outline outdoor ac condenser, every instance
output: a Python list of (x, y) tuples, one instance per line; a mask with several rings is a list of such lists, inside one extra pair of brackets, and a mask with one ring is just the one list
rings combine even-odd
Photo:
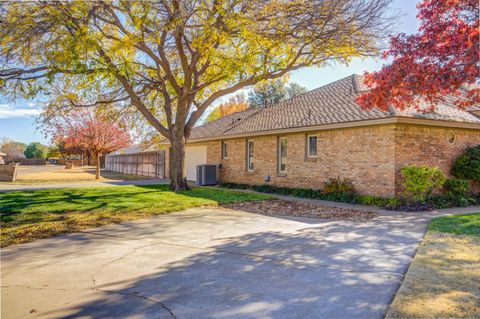
[(203, 164), (205, 165), (198, 165), (196, 168), (197, 185), (202, 186), (212, 185), (216, 185), (218, 183), (217, 174), (217, 166), (215, 165)]

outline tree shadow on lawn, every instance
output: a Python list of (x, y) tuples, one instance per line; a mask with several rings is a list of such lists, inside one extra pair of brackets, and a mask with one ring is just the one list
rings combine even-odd
[[(392, 299), (423, 232), (420, 226), (412, 229), (380, 221), (374, 225), (369, 223), (333, 222), (298, 230), (288, 234), (276, 231), (251, 233), (244, 235), (216, 239), (216, 244), (206, 247), (199, 252), (193, 252), (172, 262), (162, 263), (165, 258), (161, 242), (129, 253), (130, 258), (103, 266), (101, 273), (96, 274), (96, 286), (92, 288), (99, 294), (95, 300), (71, 307), (63, 318), (91, 317), (102, 318), (113, 318), (135, 316), (161, 318), (225, 318), (383, 318), (388, 305)], [(148, 238), (149, 234), (137, 233), (132, 229), (131, 235), (138, 239)], [(126, 267), (133, 267), (128, 273), (117, 276)], [(46, 313), (58, 318), (56, 310)]]
[(142, 218), (185, 209), (192, 207), (215, 205), (224, 202), (240, 201), (264, 197), (248, 194), (235, 194), (230, 191), (206, 189), (196, 189), (189, 191), (175, 193), (168, 190), (168, 185), (149, 185), (148, 187), (140, 186), (130, 186), (123, 188), (73, 189), (16, 192), (0, 194), (0, 219), (4, 231), (2, 235), (2, 246), (27, 242), (39, 238), (46, 238), (77, 231), (87, 228), (97, 227), (112, 223), (118, 223), (134, 219)]
[[(55, 190), (41, 191), (28, 191), (0, 194), (5, 196), (0, 196), (0, 213), (2, 220), (10, 216), (22, 213), (22, 211), (28, 212), (32, 210), (40, 209), (44, 212), (62, 214), (70, 211), (83, 212), (87, 212), (112, 204), (120, 205), (114, 200), (123, 197), (131, 198), (138, 195), (144, 195), (155, 192), (154, 190), (150, 191), (146, 191), (130, 192), (123, 194), (116, 193), (112, 194), (101, 193), (97, 195), (91, 194), (86, 194), (80, 189), (71, 189), (67, 191), (63, 189), (61, 193), (55, 194)], [(60, 203), (73, 204), (76, 206), (67, 205), (67, 208), (56, 208), (54, 204)], [(124, 205), (128, 207), (128, 200)]]
[[(265, 196), (261, 196), (225, 190), (203, 189), (194, 189), (190, 191), (185, 191), (173, 193), (168, 189), (168, 185), (159, 184), (157, 185), (132, 185), (128, 186), (128, 191), (121, 193), (126, 188), (118, 188), (112, 189), (107, 187), (99, 188), (97, 194), (91, 192), (95, 190), (82, 188), (76, 189), (43, 190), (31, 191), (25, 191), (6, 193), (0, 193), (0, 210), (1, 218), (5, 218), (22, 212), (22, 210), (27, 211), (45, 207), (44, 211), (48, 211), (54, 213), (64, 213), (69, 211), (88, 212), (98, 208), (97, 203), (101, 203), (102, 206), (111, 206), (114, 211), (118, 211), (122, 206), (128, 209), (130, 204), (135, 203), (141, 203), (145, 200), (154, 201), (156, 198), (139, 198), (143, 196), (165, 195), (165, 193), (171, 193), (177, 195), (171, 200), (168, 198), (159, 198), (165, 202), (186, 200), (190, 198), (199, 198), (216, 202), (229, 202), (246, 200), (250, 198), (265, 198)], [(74, 206), (67, 206), (65, 209), (54, 206), (59, 203), (78, 204)]]

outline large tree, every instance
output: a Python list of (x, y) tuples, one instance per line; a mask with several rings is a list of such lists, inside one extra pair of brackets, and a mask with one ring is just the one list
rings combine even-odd
[(375, 107), (385, 110), (391, 105), (400, 109), (412, 107), (422, 110), (432, 109), (448, 95), (457, 97), (457, 107), (463, 108), (480, 103), (480, 90), (478, 83), (480, 76), (480, 38), (479, 7), (478, 0), (425, 0), (418, 4), (419, 12), (417, 16), (422, 22), (418, 33), (411, 35), (400, 34), (391, 38), (390, 48), (384, 52), (384, 57), (392, 60), (391, 64), (386, 65), (379, 71), (366, 74), (365, 81), (372, 89), (358, 98), (358, 102), (366, 109)]
[(100, 179), (100, 157), (115, 150), (129, 146), (131, 144), (130, 135), (116, 123), (112, 123), (106, 116), (83, 109), (75, 111), (67, 116), (50, 120), (49, 125), (53, 125), (55, 139), (63, 141), (66, 149), (82, 149), (86, 152), (90, 152), (96, 159), (96, 179)]
[(293, 70), (309, 66), (323, 66), (332, 61), (347, 63), (353, 58), (376, 54), (391, 21), (389, 5), (392, 0), (296, 0), (288, 1), (266, 0), (155, 0), (151, 1), (39, 1), (0, 3), (0, 25), (1, 65), (0, 78), (3, 82), (3, 94), (31, 97), (40, 95), (49, 101), (49, 113), (64, 112), (73, 107), (96, 106), (116, 114), (128, 114), (138, 122), (138, 113), (156, 130), (171, 142), (171, 187), (175, 190), (188, 188), (185, 176), (185, 145), (195, 124), (213, 102), (222, 97), (265, 80), (279, 78)]

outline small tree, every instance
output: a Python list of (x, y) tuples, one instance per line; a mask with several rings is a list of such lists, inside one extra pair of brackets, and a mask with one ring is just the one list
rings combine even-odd
[(90, 151), (96, 158), (96, 179), (100, 179), (100, 156), (104, 155), (117, 149), (130, 146), (130, 135), (118, 125), (109, 121), (106, 117), (87, 110), (82, 110), (76, 112), (68, 117), (64, 117), (57, 119), (51, 124), (55, 125), (56, 134), (57, 140), (60, 136), (65, 143), (66, 148), (79, 148)]
[(446, 180), (446, 176), (442, 171), (435, 167), (421, 166), (409, 165), (401, 169), (401, 173), (403, 177), (405, 190), (407, 195), (415, 200), (424, 202), (427, 196), (431, 195), (436, 190), (441, 188)]
[(31, 142), (26, 148), (24, 153), (26, 158), (41, 158), (45, 159), (47, 155), (48, 150), (47, 147), (38, 142)]

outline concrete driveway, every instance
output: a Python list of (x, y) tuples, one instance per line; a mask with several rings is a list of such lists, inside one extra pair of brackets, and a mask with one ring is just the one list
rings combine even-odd
[(415, 251), (424, 234), (429, 215), (381, 216), (367, 223), (271, 217), (221, 209), (198, 208), (148, 219), (110, 226), (3, 249), (1, 253), (2, 318), (196, 318), (382, 318), (397, 289)]

